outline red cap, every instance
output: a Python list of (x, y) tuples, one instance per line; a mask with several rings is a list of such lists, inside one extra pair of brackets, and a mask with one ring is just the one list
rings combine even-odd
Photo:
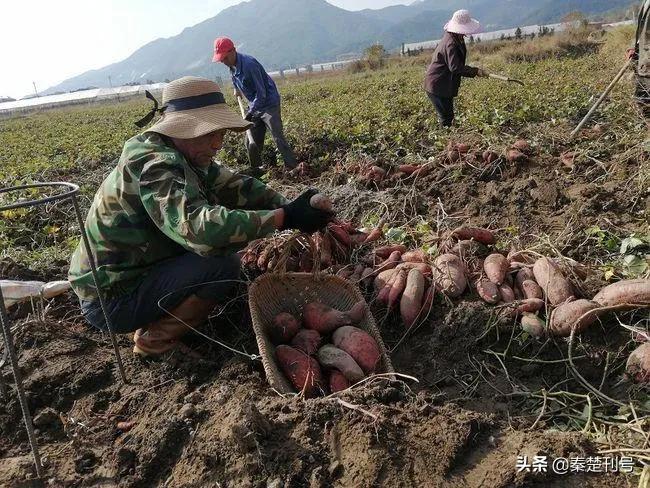
[(221, 62), (227, 54), (235, 48), (234, 44), (230, 38), (224, 37), (220, 37), (214, 40), (214, 51), (213, 62)]

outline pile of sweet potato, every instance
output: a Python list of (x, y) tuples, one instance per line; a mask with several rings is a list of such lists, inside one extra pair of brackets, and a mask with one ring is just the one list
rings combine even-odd
[(450, 142), (447, 147), (444, 159), (449, 163), (468, 162), (479, 166), (483, 166), (491, 164), (501, 159), (511, 163), (520, 163), (529, 159), (533, 152), (529, 143), (524, 139), (517, 139), (513, 144), (506, 148), (501, 155), (493, 150), (487, 149), (483, 151), (477, 150), (472, 150), (471, 146), (466, 143)]
[(302, 312), (302, 320), (286, 312), (278, 314), (269, 325), (267, 330), (272, 343), (276, 346), (275, 355), (280, 368), (295, 388), (309, 398), (322, 394), (332, 393), (344, 390), (376, 371), (380, 364), (381, 352), (375, 340), (361, 328), (356, 327), (363, 319), (366, 308), (364, 301), (356, 303), (349, 311), (339, 311), (319, 302), (312, 302), (305, 305)]

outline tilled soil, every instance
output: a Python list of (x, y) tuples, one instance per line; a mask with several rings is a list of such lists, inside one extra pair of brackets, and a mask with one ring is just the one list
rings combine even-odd
[[(72, 296), (56, 298), (41, 320), (28, 304), (11, 311), (20, 364), (49, 486), (77, 486), (364, 487), (389, 487), (632, 486), (635, 479), (612, 475), (516, 473), (517, 455), (584, 456), (598, 451), (587, 437), (575, 432), (562, 432), (546, 419), (536, 422), (537, 412), (518, 397), (523, 388), (532, 391), (566, 381), (566, 390), (579, 390), (565, 365), (509, 360), (501, 364), (497, 355), (508, 347), (519, 356), (553, 360), (564, 357), (566, 340), (543, 343), (524, 337), (510, 324), (494, 324), (492, 311), (469, 296), (452, 305), (439, 298), (429, 319), (406, 337), (396, 315), (372, 305), (397, 371), (418, 378), (393, 381), (378, 379), (340, 396), (308, 400), (278, 394), (267, 387), (260, 362), (236, 355), (200, 337), (191, 335), (187, 341), (204, 359), (188, 358), (177, 351), (155, 361), (133, 357), (130, 337), (119, 338), (129, 383), (120, 382), (108, 336), (86, 329)], [(527, 163), (484, 170), (464, 164), (437, 166), (431, 174), (413, 184), (383, 189), (364, 188), (352, 180), (330, 190), (345, 217), (361, 219), (387, 205), (396, 225), (405, 222), (404, 216), (423, 215), (442, 230), (465, 221), (532, 237), (548, 233), (562, 253), (580, 261), (592, 258), (593, 250), (581, 246), (580, 230), (593, 224), (628, 232), (642, 229), (650, 199), (634, 185), (639, 160), (619, 160), (604, 168), (582, 166), (568, 172), (554, 156), (537, 154)], [(33, 468), (10, 368), (6, 364), (1, 371), (4, 384), (0, 409), (0, 486), (35, 486)], [(630, 337), (606, 321), (580, 339), (584, 354), (576, 363), (589, 381), (600, 384), (606, 352), (621, 352)], [(212, 321), (205, 333), (251, 354), (257, 350), (243, 299)], [(62, 269), (29, 270), (5, 261), (0, 269), (3, 278), (60, 279)], [(629, 387), (618, 370), (602, 385), (607, 394), (626, 399)], [(322, 186), (333, 180), (327, 173), (309, 184)]]

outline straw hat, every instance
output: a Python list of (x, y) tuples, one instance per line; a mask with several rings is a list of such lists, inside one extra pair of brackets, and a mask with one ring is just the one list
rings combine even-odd
[(476, 19), (472, 19), (468, 10), (463, 9), (457, 11), (453, 14), (452, 18), (444, 27), (445, 31), (458, 34), (469, 35), (478, 33), (481, 29), (480, 23)]
[(135, 125), (143, 127), (150, 122), (156, 112), (162, 113), (161, 118), (151, 127), (147, 131), (156, 132), (171, 137), (182, 139), (188, 139), (202, 136), (214, 131), (224, 129), (240, 132), (247, 130), (253, 125), (241, 117), (226, 105), (225, 99), (217, 84), (210, 80), (198, 77), (187, 76), (168, 83), (163, 90), (162, 108), (158, 109), (158, 103), (148, 91), (145, 95), (154, 102), (154, 109)]

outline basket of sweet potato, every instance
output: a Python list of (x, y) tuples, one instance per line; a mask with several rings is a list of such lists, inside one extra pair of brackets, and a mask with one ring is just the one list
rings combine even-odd
[(395, 372), (371, 312), (358, 288), (348, 281), (338, 276), (308, 273), (262, 274), (251, 286), (249, 292), (249, 303), (253, 327), (269, 385), (282, 393), (301, 392), (306, 398), (323, 395), (342, 390), (373, 374)]

